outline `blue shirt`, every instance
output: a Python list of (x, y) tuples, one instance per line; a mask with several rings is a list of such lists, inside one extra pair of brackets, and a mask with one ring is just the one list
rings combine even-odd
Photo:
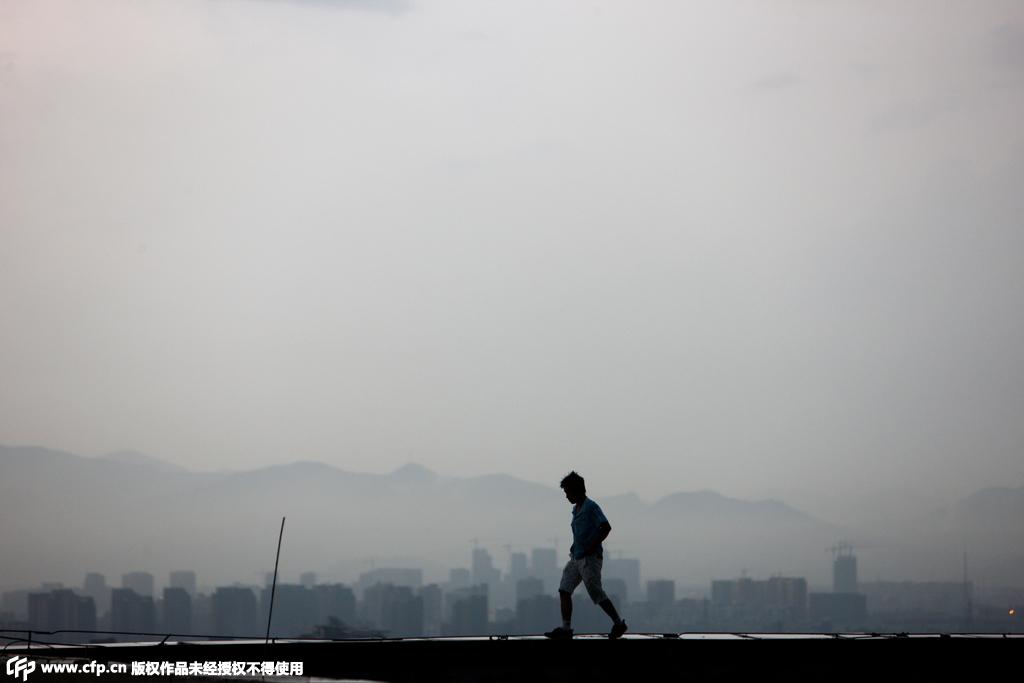
[[(589, 498), (585, 498), (583, 502), (573, 507), (571, 526), (573, 537), (573, 543), (570, 549), (571, 558), (578, 559), (584, 558), (584, 551), (591, 543), (599, 537), (599, 526), (603, 523), (608, 523), (607, 519), (599, 506)], [(597, 557), (603, 557), (603, 548), (599, 543), (594, 554)]]

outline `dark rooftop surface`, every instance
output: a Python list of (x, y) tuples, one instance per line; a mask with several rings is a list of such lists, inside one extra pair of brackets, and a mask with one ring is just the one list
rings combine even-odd
[(6, 658), (28, 655), (64, 661), (133, 662), (302, 662), (302, 676), (197, 676), (69, 676), (34, 672), (28, 681), (63, 680), (272, 680), (277, 681), (350, 680), (400, 682), (469, 681), (604, 681), (703, 680), (790, 681), (851, 680), (935, 681), (957, 676), (969, 681), (994, 676), (1012, 676), (1019, 681), (1024, 653), (1024, 634), (867, 634), (687, 633), (683, 634), (632, 634), (613, 642), (602, 636), (578, 636), (570, 641), (552, 641), (539, 636), (509, 636), (350, 640), (272, 640), (268, 646), (261, 640), (112, 643), (81, 645), (52, 645), (9, 643), (2, 652)]

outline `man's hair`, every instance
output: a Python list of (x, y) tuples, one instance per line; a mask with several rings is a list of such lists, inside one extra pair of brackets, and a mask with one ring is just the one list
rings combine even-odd
[(561, 488), (565, 490), (575, 490), (585, 494), (586, 491), (584, 478), (574, 471), (572, 471), (562, 479), (560, 483)]

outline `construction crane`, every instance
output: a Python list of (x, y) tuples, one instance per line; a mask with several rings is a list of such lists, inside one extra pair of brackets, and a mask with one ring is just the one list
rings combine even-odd
[(852, 555), (852, 551), (856, 549), (859, 550), (874, 547), (869, 545), (858, 545), (854, 546), (844, 540), (837, 543), (837, 544), (825, 549), (833, 553), (833, 562), (838, 557)]

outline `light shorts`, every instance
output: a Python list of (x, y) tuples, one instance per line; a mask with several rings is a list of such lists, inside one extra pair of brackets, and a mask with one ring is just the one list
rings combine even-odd
[(604, 559), (596, 554), (579, 559), (570, 559), (564, 567), (559, 588), (559, 592), (564, 592), (571, 595), (578, 585), (582, 581), (592, 601), (596, 604), (608, 598), (601, 585), (601, 571)]

